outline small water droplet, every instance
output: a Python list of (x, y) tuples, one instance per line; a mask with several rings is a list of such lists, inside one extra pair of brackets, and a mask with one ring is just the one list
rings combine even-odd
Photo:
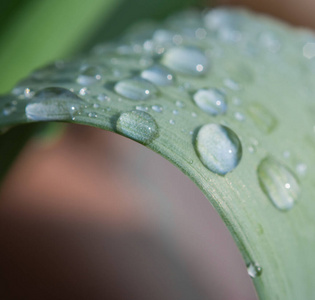
[(110, 102), (111, 100), (109, 96), (103, 93), (102, 93), (98, 95), (97, 98), (98, 100), (104, 102), (105, 101)]
[(34, 95), (35, 94), (34, 90), (33, 90), (30, 88), (26, 88), (24, 91), (24, 97), (28, 99), (31, 99)]
[(93, 118), (97, 118), (97, 113), (95, 112), (90, 112), (89, 111), (88, 116)]
[(193, 96), (193, 98), (196, 104), (205, 112), (213, 116), (220, 115), (218, 114), (223, 114), (226, 112), (227, 106), (225, 98), (225, 96), (220, 90), (216, 89), (199, 89)]
[(16, 111), (16, 103), (14, 101), (10, 101), (12, 102), (9, 102), (5, 104), (2, 112), (4, 116), (8, 116), (12, 114), (12, 113)]
[(25, 108), (25, 112), (28, 119), (37, 121), (44, 120), (66, 120), (73, 117), (73, 113), (81, 107), (84, 103), (84, 101), (76, 95), (70, 91), (64, 88), (54, 87), (49, 88), (45, 88), (36, 92), (34, 96), (32, 101)]
[(255, 263), (249, 263), (247, 266), (247, 271), (249, 276), (253, 278), (259, 277), (262, 273), (262, 268), (259, 264)]
[(178, 115), (179, 114), (178, 110), (174, 110), (171, 112), (175, 115)]
[(84, 66), (81, 70), (80, 74), (77, 78), (77, 83), (84, 86), (93, 84), (100, 81), (102, 78), (101, 74), (101, 70), (97, 67), (93, 66)]
[(275, 128), (277, 124), (277, 121), (273, 114), (266, 108), (259, 103), (252, 103), (246, 107), (247, 112), (259, 130), (260, 130), (265, 133), (271, 133)]
[(170, 118), (169, 122), (171, 125), (175, 125), (175, 120), (171, 119)]
[(240, 88), (239, 84), (235, 81), (229, 78), (225, 78), (223, 82), (225, 86), (232, 90), (236, 91), (240, 89)]
[(259, 183), (263, 191), (266, 195), (277, 208), (281, 210), (290, 210), (294, 205), (297, 200), (300, 193), (300, 189), (299, 184), (293, 173), (286, 167), (277, 161), (270, 157), (266, 157), (266, 158), (262, 160), (258, 167), (257, 172)]
[(245, 116), (243, 114), (239, 112), (235, 112), (234, 115), (235, 119), (242, 122), (245, 120)]
[(141, 77), (157, 85), (162, 86), (172, 85), (174, 82), (174, 76), (172, 72), (167, 68), (165, 66), (159, 65), (153, 65), (153, 66), (141, 72)]
[(300, 163), (296, 165), (296, 169), (297, 173), (301, 176), (305, 176), (307, 171), (307, 165), (303, 163)]
[(163, 111), (163, 107), (162, 107), (158, 105), (154, 105), (151, 107), (153, 111), (160, 113)]
[(141, 111), (132, 111), (128, 112), (122, 113), (118, 119), (116, 124), (116, 128), (118, 132), (139, 142), (144, 144), (148, 144), (154, 140), (158, 135), (158, 126), (155, 121), (151, 115), (145, 112)]
[(197, 48), (189, 47), (173, 47), (164, 54), (162, 58), (162, 63), (171, 69), (180, 73), (188, 75), (194, 75), (196, 76), (204, 74), (207, 70), (208, 66), (208, 60), (203, 52)]
[(142, 78), (138, 77), (133, 77), (135, 78), (124, 79), (116, 83), (114, 88), (116, 92), (120, 95), (130, 99), (138, 101), (145, 100), (149, 99), (157, 94), (157, 88), (150, 82)]
[(176, 102), (176, 106), (180, 108), (184, 108), (185, 106), (185, 105), (182, 101), (178, 100)]
[(193, 118), (197, 117), (197, 114), (194, 112), (192, 112), (191, 115)]
[(199, 129), (196, 140), (195, 149), (200, 159), (205, 166), (211, 171), (220, 175), (224, 175), (236, 168), (240, 161), (242, 156), (242, 148), (240, 140), (237, 136), (232, 130), (225, 126), (216, 124), (206, 124)]
[(137, 109), (135, 110), (147, 112), (148, 111), (148, 107), (140, 105), (139, 105), (135, 107)]
[(84, 87), (79, 90), (79, 94), (82, 96), (86, 96), (89, 92), (89, 90), (85, 87)]

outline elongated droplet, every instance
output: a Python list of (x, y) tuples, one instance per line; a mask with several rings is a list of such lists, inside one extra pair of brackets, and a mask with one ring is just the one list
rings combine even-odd
[(64, 120), (71, 119), (75, 111), (77, 111), (85, 102), (80, 98), (76, 95), (70, 91), (66, 89), (57, 87), (52, 87), (43, 89), (37, 92), (30, 103), (26, 105), (25, 110), (26, 115), (28, 119), (37, 121), (44, 120)]
[(258, 129), (265, 133), (269, 133), (273, 131), (277, 125), (277, 121), (273, 114), (266, 108), (260, 104), (258, 103), (251, 103), (247, 108), (248, 115), (252, 118), (253, 121), (256, 125)]
[(207, 124), (201, 127), (197, 135), (196, 142), (196, 151), (200, 159), (205, 166), (211, 171), (220, 175), (224, 175), (229, 172), (233, 170), (239, 163), (242, 156), (242, 148), (240, 140), (237, 136), (232, 130), (225, 126), (216, 124)]
[(263, 191), (271, 201), (278, 209), (283, 210), (290, 210), (298, 199), (300, 193), (300, 189), (299, 184), (297, 180), (291, 171), (286, 167), (277, 161), (270, 157), (266, 157), (266, 158), (262, 160), (258, 167), (257, 171), (259, 183)]
[(153, 65), (153, 66), (141, 72), (141, 77), (157, 85), (162, 86), (172, 85), (174, 82), (174, 76), (172, 72), (167, 68), (161, 65)]
[(225, 99), (225, 96), (220, 90), (216, 89), (199, 89), (193, 96), (193, 98), (196, 104), (205, 112), (213, 116), (220, 115), (218, 114), (223, 114), (226, 112), (227, 106)]
[(192, 75), (196, 76), (204, 74), (207, 70), (208, 66), (208, 59), (202, 51), (197, 48), (191, 47), (175, 47), (170, 49), (166, 52), (162, 58), (162, 63), (171, 69), (178, 72), (188, 75)]
[(255, 278), (261, 275), (262, 273), (262, 268), (259, 264), (255, 263), (251, 263), (247, 265), (247, 271), (250, 277)]
[(137, 77), (133, 77), (135, 78), (124, 79), (116, 83), (115, 87), (114, 88), (116, 92), (120, 95), (130, 99), (133, 100), (139, 101), (144, 100), (146, 100), (157, 94), (157, 88), (150, 82), (145, 79)]
[(121, 114), (117, 121), (116, 126), (117, 131), (122, 134), (132, 139), (144, 144), (148, 144), (158, 136), (158, 126), (155, 121), (151, 115), (145, 112), (135, 110), (137, 111), (132, 111)]

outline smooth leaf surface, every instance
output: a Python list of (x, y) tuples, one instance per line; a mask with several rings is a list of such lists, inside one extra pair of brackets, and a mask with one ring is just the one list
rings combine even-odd
[[(292, 29), (286, 25), (264, 17), (237, 10), (217, 9), (207, 13), (187, 12), (170, 18), (162, 25), (147, 24), (138, 26), (116, 43), (96, 46), (90, 54), (74, 61), (59, 62), (35, 72), (15, 87), (11, 94), (1, 98), (0, 109), (2, 113), (0, 124), (4, 128), (18, 124), (40, 121), (63, 121), (89, 125), (120, 133), (144, 144), (176, 165), (197, 184), (222, 217), (236, 242), (248, 266), (260, 299), (314, 299), (315, 261), (312, 256), (315, 245), (314, 191), (315, 175), (312, 171), (315, 162), (314, 101), (315, 88), (314, 83), (315, 65), (306, 46), (315, 42), (315, 36), (309, 31)], [(234, 151), (236, 161), (230, 160), (229, 153)], [(207, 127), (201, 127), (207, 124), (215, 124)]]

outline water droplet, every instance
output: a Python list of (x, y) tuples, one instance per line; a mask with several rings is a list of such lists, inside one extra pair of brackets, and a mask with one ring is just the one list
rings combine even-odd
[(92, 66), (84, 66), (82, 69), (80, 74), (77, 79), (77, 83), (84, 86), (93, 84), (100, 81), (102, 77), (101, 75), (101, 71), (98, 67)]
[[(180, 108), (184, 108), (185, 106), (185, 105), (182, 101), (178, 100), (176, 102), (176, 106)], [(314, 127), (315, 129), (315, 126)]]
[(89, 90), (85, 87), (84, 87), (79, 90), (79, 94), (82, 96), (86, 96), (89, 92)]
[(158, 105), (154, 105), (151, 107), (153, 111), (160, 113), (163, 111), (163, 107), (162, 107)]
[(104, 101), (110, 102), (111, 100), (109, 96), (103, 93), (102, 93), (98, 95), (97, 98), (98, 100), (103, 102)]
[(197, 135), (196, 142), (196, 151), (200, 159), (205, 166), (211, 171), (220, 175), (224, 175), (233, 170), (239, 163), (242, 156), (242, 148), (240, 140), (237, 136), (232, 130), (225, 126), (216, 124), (207, 124), (201, 127)]
[(167, 68), (161, 65), (153, 65), (153, 66), (141, 72), (141, 77), (157, 85), (162, 86), (172, 85), (174, 82), (174, 76), (172, 72)]
[(179, 114), (178, 110), (174, 110), (171, 112), (175, 115), (178, 115)]
[(255, 124), (262, 132), (267, 133), (271, 133), (275, 128), (277, 124), (277, 120), (276, 119), (270, 111), (259, 103), (253, 103), (247, 106), (247, 112), (248, 114), (252, 119)]
[(30, 99), (34, 96), (35, 92), (31, 89), (30, 88), (26, 88), (24, 91), (24, 97), (28, 99)]
[(234, 115), (235, 119), (242, 122), (245, 120), (245, 116), (243, 114), (239, 112), (235, 112)]
[(139, 105), (135, 107), (136, 109), (137, 110), (147, 112), (148, 111), (148, 107), (140, 105)]
[(240, 87), (238, 83), (233, 80), (229, 78), (225, 78), (223, 82), (225, 86), (232, 90), (236, 91), (240, 89)]
[(171, 119), (170, 118), (169, 122), (171, 125), (175, 125), (175, 120)]
[(155, 121), (151, 115), (145, 112), (141, 111), (129, 111), (131, 112), (126, 112), (120, 115), (118, 119), (116, 124), (116, 128), (118, 132), (139, 142), (145, 144), (152, 142), (158, 135), (158, 126)]
[(276, 207), (281, 210), (288, 210), (292, 208), (297, 200), (300, 193), (300, 189), (299, 184), (297, 180), (291, 171), (286, 167), (277, 161), (270, 157), (266, 157), (266, 158), (262, 160), (258, 167), (257, 171), (259, 183), (263, 191)]
[(4, 116), (8, 116), (12, 114), (12, 113), (16, 111), (16, 103), (12, 101), (10, 102), (9, 102), (5, 104), (2, 112)]
[(300, 163), (296, 165), (296, 169), (297, 173), (301, 176), (305, 176), (307, 171), (307, 165), (303, 163)]
[(197, 48), (189, 47), (173, 47), (164, 54), (162, 58), (162, 63), (171, 69), (180, 73), (188, 75), (200, 75), (204, 74), (207, 70), (208, 66), (208, 61), (205, 55), (202, 51)]
[(89, 111), (88, 116), (93, 118), (97, 118), (97, 113), (95, 112), (90, 112)]
[(133, 77), (135, 78), (124, 79), (116, 83), (114, 88), (116, 92), (120, 95), (130, 99), (133, 100), (139, 101), (144, 100), (146, 100), (157, 94), (157, 88), (150, 82), (142, 78), (137, 77)]
[(44, 120), (68, 120), (69, 118), (73, 119), (73, 113), (81, 107), (84, 103), (84, 101), (76, 95), (70, 91), (64, 88), (54, 87), (49, 88), (45, 88), (39, 91), (34, 95), (33, 99), (25, 108), (25, 112), (28, 119), (37, 121)]
[(199, 89), (193, 96), (193, 98), (196, 104), (205, 112), (213, 116), (220, 115), (218, 114), (223, 114), (226, 112), (227, 106), (225, 99), (225, 96), (220, 90), (216, 89)]
[(259, 264), (255, 263), (251, 263), (247, 265), (247, 271), (249, 276), (253, 278), (255, 278), (261, 275), (262, 273), (262, 268)]

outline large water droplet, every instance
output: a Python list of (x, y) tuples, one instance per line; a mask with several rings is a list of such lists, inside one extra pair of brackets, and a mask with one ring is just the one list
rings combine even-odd
[(225, 113), (227, 108), (227, 105), (225, 100), (225, 96), (220, 90), (216, 89), (199, 89), (193, 96), (193, 98), (196, 104), (205, 112), (209, 114), (214, 116)]
[(162, 58), (162, 63), (171, 69), (178, 72), (188, 75), (200, 75), (204, 74), (207, 70), (208, 66), (208, 59), (202, 51), (197, 48), (191, 47), (173, 47), (166, 52)]
[(150, 82), (142, 78), (137, 77), (133, 77), (135, 78), (124, 79), (116, 83), (114, 88), (116, 92), (120, 95), (130, 99), (133, 100), (139, 101), (144, 100), (146, 100), (153, 96), (157, 94), (157, 88)]
[(132, 139), (144, 144), (148, 144), (158, 136), (158, 126), (155, 121), (151, 115), (145, 112), (141, 111), (132, 111), (121, 114), (117, 121), (116, 126), (117, 131), (126, 136)]
[(263, 191), (276, 207), (281, 210), (288, 210), (292, 208), (297, 200), (300, 193), (300, 189), (299, 184), (297, 180), (291, 171), (286, 167), (277, 161), (270, 157), (266, 157), (266, 158), (262, 160), (258, 167), (257, 171), (259, 183)]
[(255, 263), (249, 263), (247, 266), (247, 271), (249, 276), (253, 278), (255, 278), (261, 275), (262, 273), (262, 268), (259, 264)]
[(164, 86), (168, 85), (172, 85), (174, 81), (174, 76), (171, 71), (167, 68), (163, 66), (159, 65), (153, 65), (153, 66), (141, 72), (141, 77), (157, 85)]
[(33, 99), (30, 103), (26, 105), (25, 110), (26, 115), (28, 119), (37, 121), (44, 120), (66, 120), (73, 117), (74, 112), (78, 110), (84, 103), (84, 101), (76, 95), (70, 91), (66, 89), (57, 87), (53, 87), (47, 88), (41, 90), (36, 93)]
[(220, 175), (224, 175), (229, 172), (233, 170), (239, 163), (242, 156), (242, 148), (240, 140), (237, 136), (232, 130), (225, 126), (216, 124), (207, 124), (201, 127), (197, 135), (196, 142), (196, 151), (200, 159), (205, 166), (211, 171)]

